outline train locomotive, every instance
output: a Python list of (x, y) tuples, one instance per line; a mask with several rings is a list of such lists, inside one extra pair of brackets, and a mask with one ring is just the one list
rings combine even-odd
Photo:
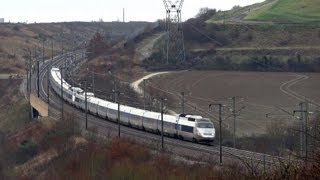
[[(211, 144), (213, 143), (215, 136), (215, 129), (213, 123), (208, 119), (199, 116), (182, 114), (176, 116), (165, 114), (163, 116), (163, 130), (165, 135), (196, 142), (205, 142)], [(95, 97), (93, 93), (86, 92), (78, 87), (73, 87), (64, 80), (62, 79), (63, 96), (62, 98), (70, 104), (80, 109), (85, 110), (85, 96), (87, 96), (87, 109), (89, 113), (93, 114), (105, 119), (116, 122), (118, 113), (118, 104)], [(126, 125), (151, 132), (160, 133), (161, 131), (161, 113), (149, 111), (123, 105), (120, 105), (120, 124)], [(61, 97), (61, 73), (59, 68), (52, 68), (50, 72), (50, 80), (51, 86), (56, 93)]]

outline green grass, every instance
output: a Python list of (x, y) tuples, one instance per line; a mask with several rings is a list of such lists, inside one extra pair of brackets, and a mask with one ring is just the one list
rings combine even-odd
[(207, 20), (207, 23), (223, 22), (224, 19), (228, 20), (229, 19), (233, 17), (236, 17), (245, 15), (249, 12), (255, 9), (259, 9), (267, 4), (269, 4), (269, 1), (265, 1), (265, 2), (258, 3), (243, 7), (240, 7), (236, 6), (229, 10), (225, 11), (217, 11), (217, 12), (211, 19)]
[(250, 20), (265, 21), (269, 21), (285, 23), (320, 23), (320, 0), (270, 0), (259, 8), (254, 9), (250, 14), (244, 18)]

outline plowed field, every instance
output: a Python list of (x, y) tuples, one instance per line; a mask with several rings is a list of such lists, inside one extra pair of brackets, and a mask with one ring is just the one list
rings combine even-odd
[(217, 122), (218, 113), (217, 110), (209, 110), (208, 105), (211, 103), (220, 103), (224, 104), (223, 111), (223, 123), (224, 127), (232, 132), (233, 126), (232, 105), (232, 101), (231, 97), (236, 97), (236, 109), (237, 113), (236, 130), (238, 136), (257, 134), (265, 133), (268, 126), (272, 123), (279, 123), (279, 125), (287, 125), (298, 121), (291, 114), (294, 110), (298, 110), (300, 102), (307, 100), (311, 101), (309, 107), (311, 111), (319, 110), (320, 104), (320, 73), (298, 73), (300, 74), (292, 73), (248, 72), (200, 71), (185, 71), (158, 76), (152, 79), (151, 84), (156, 87), (166, 92), (164, 96), (168, 96), (171, 102), (168, 106), (177, 113), (181, 113), (181, 97), (180, 92), (185, 92), (186, 106), (186, 113), (197, 114), (210, 118)]

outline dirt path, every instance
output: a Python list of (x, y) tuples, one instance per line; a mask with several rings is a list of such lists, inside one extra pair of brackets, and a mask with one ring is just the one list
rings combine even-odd
[(170, 72), (156, 72), (158, 73), (153, 73), (145, 76), (137, 80), (130, 84), (130, 85), (134, 90), (134, 91), (140, 95), (144, 94), (143, 93), (143, 89), (138, 86), (143, 82), (144, 78), (146, 80), (152, 78), (152, 77), (157, 76), (163, 74), (167, 74)]
[(300, 75), (296, 74), (297, 77), (288, 81), (283, 83), (280, 87), (280, 91), (281, 91), (287, 95), (292, 97), (293, 98), (297, 99), (297, 100), (302, 102), (307, 101), (312, 104), (317, 106), (320, 107), (320, 104), (303, 95), (299, 94), (291, 89), (291, 87), (299, 83), (308, 79), (309, 79), (309, 76), (304, 75)]
[[(143, 95), (143, 89), (139, 86), (143, 81), (144, 80), (150, 79), (150, 78), (161, 75), (171, 73), (169, 72), (156, 72), (158, 73), (153, 73), (145, 76), (137, 80), (130, 84), (130, 87), (132, 87), (134, 91), (140, 95)], [(168, 110), (168, 113), (172, 115), (178, 115), (177, 113), (171, 110)]]
[(159, 33), (145, 39), (138, 44), (135, 50), (136, 52), (136, 54), (134, 59), (139, 60), (137, 61), (142, 61), (147, 58), (151, 56), (153, 47), (156, 42), (161, 38), (163, 37), (164, 33)]

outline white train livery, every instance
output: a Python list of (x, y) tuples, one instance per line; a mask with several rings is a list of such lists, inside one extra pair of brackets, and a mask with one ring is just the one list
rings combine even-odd
[[(215, 129), (213, 123), (208, 119), (193, 115), (180, 115), (176, 116), (165, 114), (163, 116), (163, 127), (165, 135), (196, 142), (202, 142), (213, 143), (215, 135)], [(85, 93), (87, 93), (87, 109), (89, 113), (96, 115), (108, 120), (116, 122), (118, 113), (118, 106), (116, 103), (108, 101), (95, 97), (93, 93), (86, 92), (78, 87), (73, 87), (64, 80), (62, 80), (63, 94), (63, 99), (72, 105), (80, 109), (85, 110)], [(157, 112), (153, 112), (136, 108), (123, 105), (120, 105), (120, 124), (126, 125), (152, 132), (161, 133), (161, 113)], [(59, 68), (52, 68), (50, 74), (50, 80), (51, 86), (56, 93), (61, 97), (61, 74)]]

